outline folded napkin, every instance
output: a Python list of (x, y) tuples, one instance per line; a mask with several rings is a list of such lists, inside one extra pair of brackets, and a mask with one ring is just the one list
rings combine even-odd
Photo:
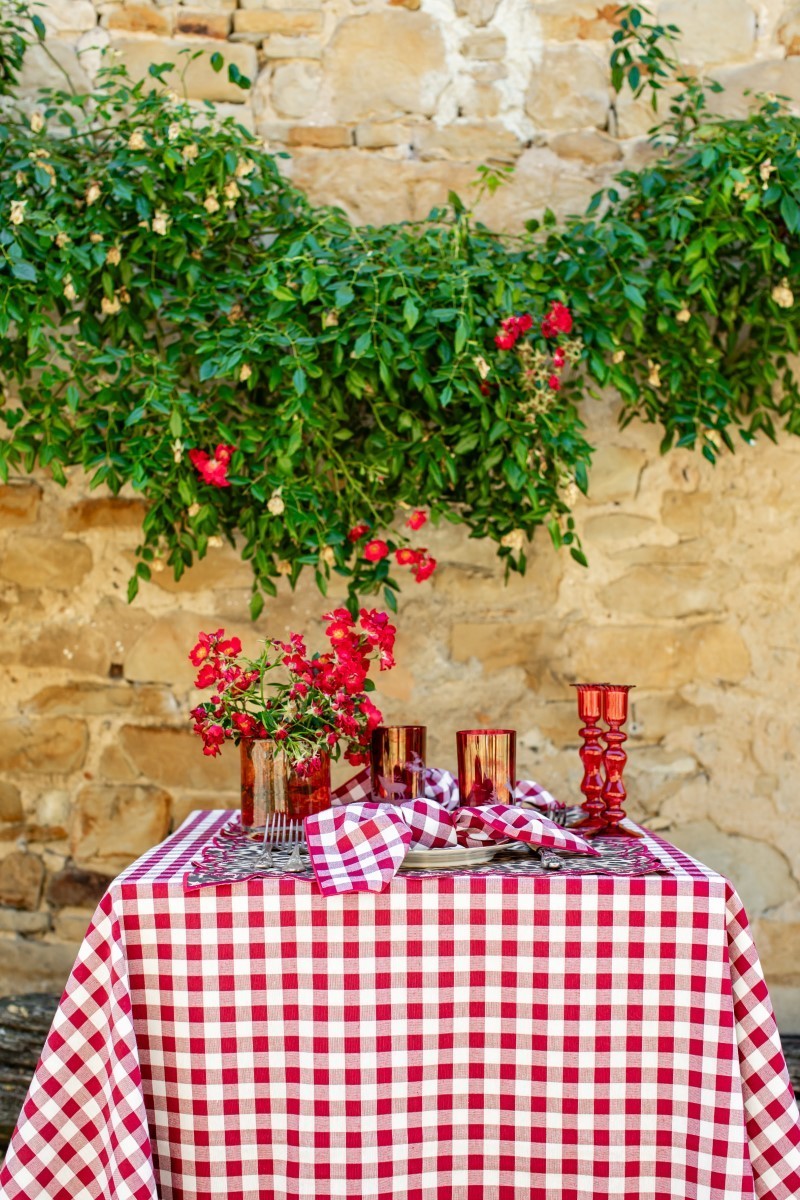
[[(371, 799), (368, 772), (362, 772), (332, 794), (335, 807), (304, 819), (305, 832), (311, 863), (321, 892), (326, 895), (358, 891), (383, 891), (394, 877), (409, 849), (485, 845), (512, 838), (533, 845), (592, 855), (599, 853), (584, 838), (556, 824), (538, 809), (502, 804), (456, 808), (458, 794), (454, 779), (447, 772), (428, 769), (425, 796), (393, 804)], [(535, 783), (525, 781), (516, 787), (516, 800), (543, 801), (538, 808), (563, 807)]]

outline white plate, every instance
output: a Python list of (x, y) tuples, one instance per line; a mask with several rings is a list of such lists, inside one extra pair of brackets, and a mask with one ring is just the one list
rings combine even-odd
[(506, 846), (507, 842), (475, 847), (448, 847), (428, 849), (419, 848), (408, 851), (399, 869), (437, 869), (476, 866), (491, 860), (498, 851)]

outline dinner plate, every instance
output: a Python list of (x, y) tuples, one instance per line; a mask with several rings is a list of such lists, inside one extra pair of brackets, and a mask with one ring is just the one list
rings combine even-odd
[(497, 852), (507, 845), (508, 841), (483, 846), (471, 847), (460, 846), (436, 848), (419, 848), (408, 851), (399, 869), (437, 869), (476, 866), (491, 860)]

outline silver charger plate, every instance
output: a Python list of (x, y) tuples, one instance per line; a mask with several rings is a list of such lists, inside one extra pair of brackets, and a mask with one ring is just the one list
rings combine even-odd
[(420, 848), (408, 851), (399, 869), (441, 869), (476, 866), (488, 862), (502, 849), (508, 845), (508, 841), (491, 845), (472, 847), (461, 846), (426, 849)]

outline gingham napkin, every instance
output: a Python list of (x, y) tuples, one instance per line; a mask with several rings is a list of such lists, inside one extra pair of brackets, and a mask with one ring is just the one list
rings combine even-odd
[(363, 771), (332, 793), (333, 808), (305, 819), (304, 826), (311, 863), (321, 892), (326, 895), (358, 891), (383, 891), (395, 875), (409, 849), (483, 845), (511, 838), (534, 845), (593, 855), (599, 853), (585, 839), (551, 821), (541, 809), (560, 807), (551, 795), (530, 780), (517, 784), (515, 799), (536, 803), (537, 809), (500, 804), (486, 806), (457, 808), (458, 789), (450, 773), (429, 767), (426, 780), (425, 796), (395, 804), (372, 800), (368, 770)]

